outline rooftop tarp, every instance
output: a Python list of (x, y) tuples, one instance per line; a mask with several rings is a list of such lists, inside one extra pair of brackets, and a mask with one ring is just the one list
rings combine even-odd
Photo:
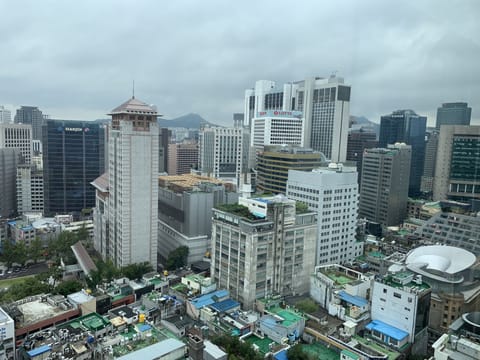
[(363, 307), (367, 305), (368, 303), (368, 301), (367, 300), (363, 298), (358, 296), (354, 296), (349, 294), (344, 291), (340, 291), (338, 295), (339, 295), (341, 299), (347, 302), (359, 307)]
[(377, 331), (398, 341), (400, 341), (406, 338), (409, 334), (406, 332), (402, 330), (387, 324), (379, 320), (374, 320), (366, 326), (366, 329), (372, 331)]

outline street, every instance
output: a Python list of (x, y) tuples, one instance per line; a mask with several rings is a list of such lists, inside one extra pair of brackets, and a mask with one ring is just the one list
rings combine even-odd
[(42, 263), (32, 264), (27, 266), (23, 268), (18, 268), (14, 270), (9, 270), (12, 272), (7, 271), (2, 275), (0, 275), (0, 280), (20, 277), (37, 274), (48, 271), (48, 265), (44, 262), (40, 262)]

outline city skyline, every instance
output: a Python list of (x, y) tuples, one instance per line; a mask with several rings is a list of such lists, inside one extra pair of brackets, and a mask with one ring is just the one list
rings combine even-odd
[[(0, 103), (13, 111), (23, 105), (33, 105), (55, 118), (90, 119), (106, 118), (105, 110), (116, 105), (117, 99), (131, 96), (133, 79), (139, 97), (157, 105), (160, 112), (170, 119), (189, 112), (199, 113), (210, 122), (225, 125), (231, 123), (232, 113), (243, 110), (243, 92), (259, 79), (274, 80), (279, 83), (315, 76), (327, 77), (336, 73), (352, 85), (351, 114), (365, 117), (378, 123), (382, 115), (398, 109), (409, 109), (428, 117), (428, 126), (434, 126), (436, 110), (443, 102), (467, 102), (472, 108), (472, 124), (480, 123), (478, 96), (480, 74), (474, 66), (480, 47), (473, 35), (480, 32), (476, 18), (480, 5), (472, 1), (441, 3), (430, 1), (394, 5), (378, 1), (348, 2), (339, 14), (336, 5), (305, 2), (288, 11), (278, 2), (226, 4), (219, 2), (167, 4), (146, 1), (135, 7), (127, 2), (77, 3), (67, 4), (30, 2), (28, 7), (15, 3), (0, 3), (0, 12), (10, 15), (1, 20), (0, 31), (6, 56), (0, 58)], [(138, 58), (145, 48), (149, 48), (150, 56)], [(461, 19), (461, 26), (448, 18)], [(16, 26), (21, 18), (22, 28)]]

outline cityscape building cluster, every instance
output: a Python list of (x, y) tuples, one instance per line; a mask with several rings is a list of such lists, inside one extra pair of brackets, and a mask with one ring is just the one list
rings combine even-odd
[[(110, 112), (111, 119), (98, 121), (52, 119), (35, 106), (21, 106), (12, 119), (12, 111), (0, 105), (0, 250), (5, 260), (11, 248), (27, 249), (39, 245), (41, 258), (60, 273), (44, 281), (52, 286), (68, 280), (83, 283), (81, 291), (41, 293), (0, 304), (0, 359), (225, 359), (230, 348), (220, 341), (222, 334), (235, 338), (264, 358), (285, 360), (296, 343), (318, 358), (345, 359), (402, 359), (414, 356), (436, 359), (480, 359), (480, 125), (470, 125), (472, 110), (465, 102), (443, 103), (437, 110), (435, 128), (427, 127), (427, 117), (409, 109), (394, 110), (372, 123), (350, 115), (351, 87), (343, 78), (332, 75), (278, 84), (272, 80), (260, 80), (244, 93), (244, 114), (233, 114), (232, 126), (217, 126), (204, 121), (195, 128), (161, 128), (158, 109), (133, 96)], [(65, 231), (85, 236), (69, 246), (72, 259), (48, 259), (52, 242)], [(110, 265), (118, 270), (145, 264), (150, 267), (142, 275), (97, 277)], [(27, 265), (13, 259), (0, 266), (0, 276), (15, 277), (12, 272)]]

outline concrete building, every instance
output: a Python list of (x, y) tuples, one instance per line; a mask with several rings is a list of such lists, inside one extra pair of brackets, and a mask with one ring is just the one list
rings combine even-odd
[(4, 106), (0, 106), (0, 124), (10, 124), (11, 122), (11, 111), (5, 108)]
[(420, 193), (421, 178), (423, 174), (424, 161), (425, 157), (425, 144), (426, 126), (427, 118), (424, 116), (420, 116), (411, 110), (397, 110), (388, 115), (382, 116), (381, 119), (379, 139), (379, 147), (384, 148), (391, 144), (401, 142), (411, 146), (412, 156), (410, 166), (409, 189), (409, 196), (417, 197)]
[(32, 129), (31, 125), (13, 124), (0, 124), (0, 148), (15, 148), (20, 149), (24, 164), (30, 164), (32, 159)]
[(313, 77), (279, 86), (273, 81), (267, 80), (260, 80), (255, 83), (255, 87), (245, 91), (245, 125), (250, 127), (253, 133), (253, 118), (257, 117), (259, 113), (270, 110), (299, 111), (303, 113), (304, 123), (304, 146), (324, 153), (327, 158), (335, 162), (344, 162), (346, 158), (346, 149), (349, 119), (350, 86), (344, 84), (344, 79), (333, 75), (328, 78)]
[[(402, 348), (407, 343), (412, 343), (416, 340), (416, 336), (425, 336), (428, 324), (431, 292), (430, 286), (422, 281), (422, 277), (407, 271), (400, 271), (386, 276), (374, 282), (372, 292), (371, 314), (372, 322), (365, 327), (370, 331), (372, 336), (381, 341), (398, 349)], [(399, 332), (404, 331), (405, 337), (399, 337), (391, 336), (392, 334), (403, 335)], [(389, 325), (385, 327), (379, 326), (380, 322)], [(392, 331), (388, 327), (392, 327), (400, 331)]]
[(361, 184), (361, 174), (363, 155), (365, 149), (369, 149), (377, 147), (378, 143), (376, 137), (376, 133), (373, 131), (366, 130), (363, 128), (357, 129), (359, 130), (350, 129), (348, 133), (347, 147), (347, 151), (346, 160), (355, 162), (357, 166), (358, 176), (358, 183)]
[(436, 158), (437, 154), (439, 133), (438, 130), (429, 130), (426, 134), (427, 136), (425, 152), (425, 156), (423, 174), (421, 180), (421, 187), (420, 189), (422, 193), (426, 193), (430, 197), (432, 196), (435, 171)]
[(265, 146), (264, 150), (257, 155), (257, 176), (256, 187), (257, 191), (276, 194), (280, 193), (285, 194), (289, 170), (310, 171), (327, 163), (325, 156), (321, 153), (305, 148), (293, 146)]
[(26, 124), (31, 126), (32, 130), (32, 139), (42, 141), (42, 128), (44, 121), (45, 117), (41, 111), (37, 107), (29, 106), (21, 106), (21, 108), (16, 110), (16, 114), (14, 118), (14, 124)]
[(265, 145), (296, 145), (300, 147), (304, 147), (304, 121), (302, 117), (302, 113), (297, 111), (290, 111), (269, 110), (260, 112), (252, 120), (252, 133), (250, 146), (254, 148), (256, 153), (261, 152)]
[(458, 201), (467, 202), (473, 205), (475, 209), (480, 209), (480, 126), (443, 125), (440, 130), (433, 186), (433, 201), (448, 199)]
[(395, 226), (400, 224), (406, 217), (407, 208), (411, 153), (411, 147), (404, 144), (389, 145), (387, 149), (383, 148), (367, 149), (364, 154), (362, 172), (362, 182), (360, 191), (359, 210), (359, 217), (367, 219), (369, 221), (379, 223), (385, 226)]
[(103, 175), (92, 183), (96, 189), (96, 207), (94, 212), (95, 224), (101, 227), (95, 229), (95, 246), (104, 258), (112, 259), (116, 266), (121, 267), (134, 263), (140, 263), (148, 261), (155, 270), (157, 266), (158, 219), (158, 145), (159, 135), (157, 119), (158, 114), (156, 108), (138, 100), (133, 97), (127, 101), (111, 111), (112, 121), (108, 129), (109, 134), (108, 145), (108, 183)]
[(44, 192), (43, 169), (33, 165), (19, 165), (16, 170), (16, 186), (17, 208), (18, 213), (21, 214), (28, 212), (39, 212), (43, 213), (44, 209)]
[(192, 169), (196, 169), (198, 165), (198, 154), (199, 156), (198, 144), (193, 142), (183, 142), (185, 143), (168, 144), (168, 164), (167, 171), (169, 175), (174, 175), (189, 174)]
[(212, 242), (211, 275), (220, 287), (230, 290), (231, 296), (241, 303), (243, 309), (252, 309), (256, 299), (264, 298), (271, 295), (303, 294), (309, 290), (309, 274), (313, 271), (317, 225), (314, 212), (297, 212), (295, 202), (280, 195), (274, 197), (252, 199), (240, 198), (238, 205), (221, 206), (214, 209), (212, 224)]
[(202, 260), (210, 248), (210, 241), (212, 217), (212, 208), (220, 204), (229, 203), (236, 203), (239, 195), (221, 181), (216, 179), (190, 174), (185, 174), (178, 176), (159, 176), (158, 215), (158, 251), (159, 257), (164, 264), (170, 252), (181, 246), (187, 246), (189, 249), (188, 264)]
[(104, 158), (104, 129), (98, 123), (81, 121), (65, 120), (47, 120), (44, 127), (43, 146), (44, 196), (45, 201), (44, 210), (45, 214), (50, 215), (72, 213), (79, 215), (85, 210), (89, 210), (95, 206), (95, 189), (89, 184), (105, 171)]
[(370, 312), (371, 290), (374, 278), (374, 274), (364, 274), (349, 268), (336, 264), (316, 266), (314, 272), (310, 277), (310, 296), (324, 309), (328, 311), (329, 315), (337, 317), (344, 321), (351, 321), (356, 324), (359, 324), (370, 319)]
[(420, 276), (421, 279), (431, 287), (432, 291), (430, 307), (429, 327), (431, 331), (439, 335), (447, 331), (450, 325), (464, 313), (475, 312), (480, 308), (480, 282), (475, 275), (478, 271), (478, 263), (474, 254), (461, 248), (450, 246), (435, 245), (431, 246), (422, 246), (410, 251), (406, 258), (405, 263), (408, 270)]
[(323, 167), (307, 172), (292, 170), (288, 172), (287, 194), (288, 198), (305, 203), (311, 211), (317, 212), (317, 218), (316, 265), (337, 263), (341, 264), (352, 261), (357, 257), (363, 254), (363, 244), (356, 241), (358, 201), (358, 193), (357, 172), (355, 167), (350, 167), (332, 163), (327, 167)]
[(443, 103), (441, 107), (437, 108), (436, 127), (437, 130), (440, 130), (442, 125), (470, 125), (472, 108), (467, 106), (469, 104), (462, 102), (454, 102), (452, 103)]
[(0, 148), (0, 217), (6, 218), (13, 217), (17, 212), (16, 189), (16, 168), (21, 162), (21, 155), (19, 149), (11, 148)]
[(477, 214), (464, 214), (446, 211), (437, 211), (437, 213), (431, 217), (413, 233), (426, 242), (433, 244), (439, 244), (458, 247), (474, 253), (476, 256), (480, 256), (480, 216)]
[(239, 187), (249, 182), (245, 175), (248, 173), (249, 147), (250, 139), (248, 131), (243, 128), (236, 128), (206, 127), (201, 130), (199, 136), (199, 173), (203, 176), (212, 177), (231, 182)]
[(168, 150), (171, 136), (172, 136), (171, 130), (167, 128), (160, 128), (159, 133), (159, 172), (160, 174), (168, 171), (168, 163), (169, 155)]
[(15, 358), (15, 324), (12, 318), (0, 307), (0, 338), (2, 343), (0, 347), (0, 358), (2, 359), (11, 360)]

